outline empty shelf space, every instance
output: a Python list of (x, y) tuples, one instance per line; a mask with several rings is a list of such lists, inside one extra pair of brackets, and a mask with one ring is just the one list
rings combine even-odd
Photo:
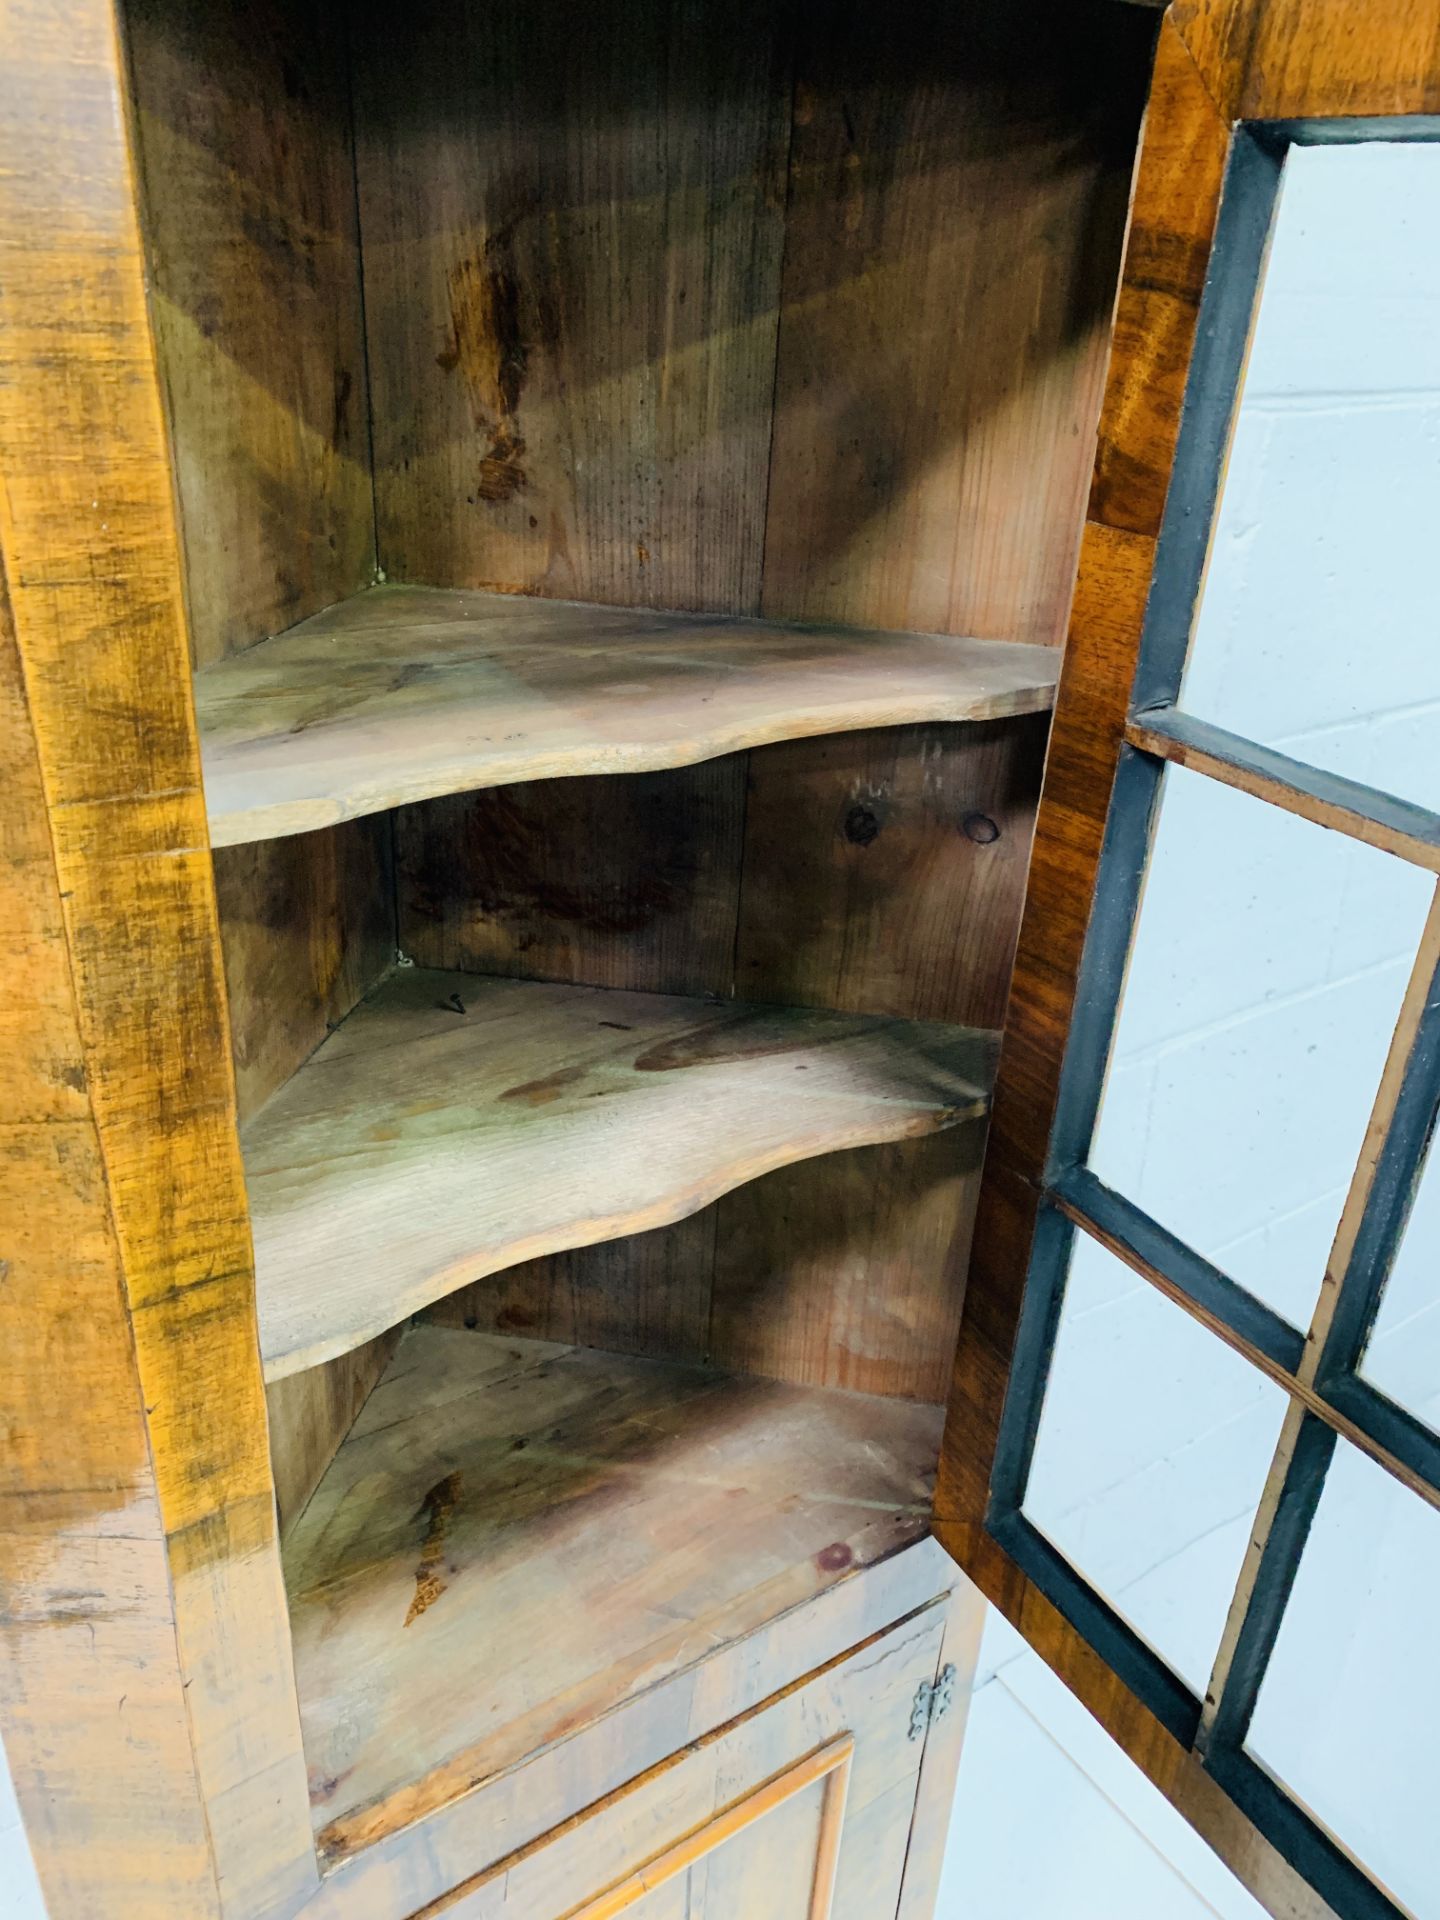
[(792, 1386), (671, 1363), (420, 1325), (410, 1330), (285, 1545), (285, 1571), (314, 1820), (326, 1852), (349, 1852), (516, 1762), (925, 1533), (943, 1412), (916, 1403)]
[(408, 968), (390, 974), (244, 1129), (243, 1144), (254, 1234), (260, 1339), (267, 1379), (278, 1379), (348, 1350), (466, 1282), (530, 1257), (660, 1226), (701, 1208), (732, 1187), (782, 1165), (824, 1152), (936, 1132), (985, 1112), (997, 1041), (994, 1033), (933, 1023), (505, 980)]
[(1005, 642), (591, 606), (472, 591), (383, 586), (356, 595), (238, 656), (200, 670), (195, 682), (212, 844), (220, 846), (302, 832), (397, 805), (468, 789), (557, 776), (631, 772), (678, 766), (774, 740), (911, 722), (984, 720), (1050, 708), (1060, 660), (1050, 648)]

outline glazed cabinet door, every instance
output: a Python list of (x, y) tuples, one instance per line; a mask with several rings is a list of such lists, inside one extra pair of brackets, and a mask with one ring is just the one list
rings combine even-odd
[(1434, 531), (1440, 514), (1440, 281), (1430, 237), (1440, 224), (1439, 7), (1340, 0), (1175, 0), (1161, 23), (1091, 494), (999, 1067), (936, 1504), (936, 1535), (1274, 1914), (1293, 1920), (1434, 1920), (1440, 1915), (1435, 1588), (1440, 1576), (1440, 891)]
[(913, 1845), (915, 1824), (940, 1808), (930, 1775), (951, 1777), (972, 1669), (980, 1609), (973, 1592), (949, 1602), (943, 1599), (653, 1769), (576, 1821), (455, 1890), (448, 1902), (424, 1910), (460, 1920), (607, 1920), (623, 1914), (641, 1920), (887, 1920), (900, 1913), (919, 1920), (930, 1912), (934, 1889), (906, 1886), (907, 1860), (913, 1851), (929, 1876), (931, 1848)]

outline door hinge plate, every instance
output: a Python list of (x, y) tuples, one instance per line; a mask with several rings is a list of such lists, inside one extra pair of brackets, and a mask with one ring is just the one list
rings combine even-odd
[(956, 1672), (954, 1665), (947, 1663), (938, 1673), (934, 1683), (924, 1682), (917, 1689), (912, 1705), (908, 1738), (913, 1741), (922, 1737), (933, 1722), (943, 1717), (953, 1703)]

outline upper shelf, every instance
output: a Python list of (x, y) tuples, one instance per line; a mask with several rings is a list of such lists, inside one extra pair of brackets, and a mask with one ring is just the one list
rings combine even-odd
[(278, 1379), (348, 1350), (466, 1282), (533, 1256), (653, 1228), (698, 1210), (732, 1187), (790, 1162), (825, 1152), (934, 1132), (985, 1112), (997, 1037), (985, 1031), (887, 1018), (726, 1003), (406, 969), (384, 980), (244, 1130), (243, 1145), (253, 1224), (260, 1342), (267, 1379)]
[(221, 846), (292, 834), (437, 795), (524, 780), (680, 766), (780, 739), (923, 721), (985, 720), (1050, 708), (1060, 659), (1050, 648), (1005, 642), (601, 607), (471, 591), (384, 585), (354, 596), (240, 655), (200, 670), (195, 683), (212, 845)]

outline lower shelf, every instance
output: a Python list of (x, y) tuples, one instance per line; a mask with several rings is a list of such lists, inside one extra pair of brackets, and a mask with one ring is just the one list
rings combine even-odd
[(283, 1550), (313, 1812), (323, 1851), (348, 1852), (523, 1759), (859, 1569), (898, 1551), (926, 1532), (943, 1411), (914, 1403), (786, 1385), (687, 1366), (420, 1325), (410, 1329)]
[(488, 978), (407, 968), (384, 980), (246, 1128), (243, 1142), (255, 1245), (257, 1308), (266, 1379), (274, 1381), (352, 1349), (463, 1284), (534, 1256), (641, 1232), (697, 1211), (731, 1188), (788, 1163), (826, 1152), (929, 1134), (985, 1114), (997, 1040), (993, 1033), (932, 1023)]

